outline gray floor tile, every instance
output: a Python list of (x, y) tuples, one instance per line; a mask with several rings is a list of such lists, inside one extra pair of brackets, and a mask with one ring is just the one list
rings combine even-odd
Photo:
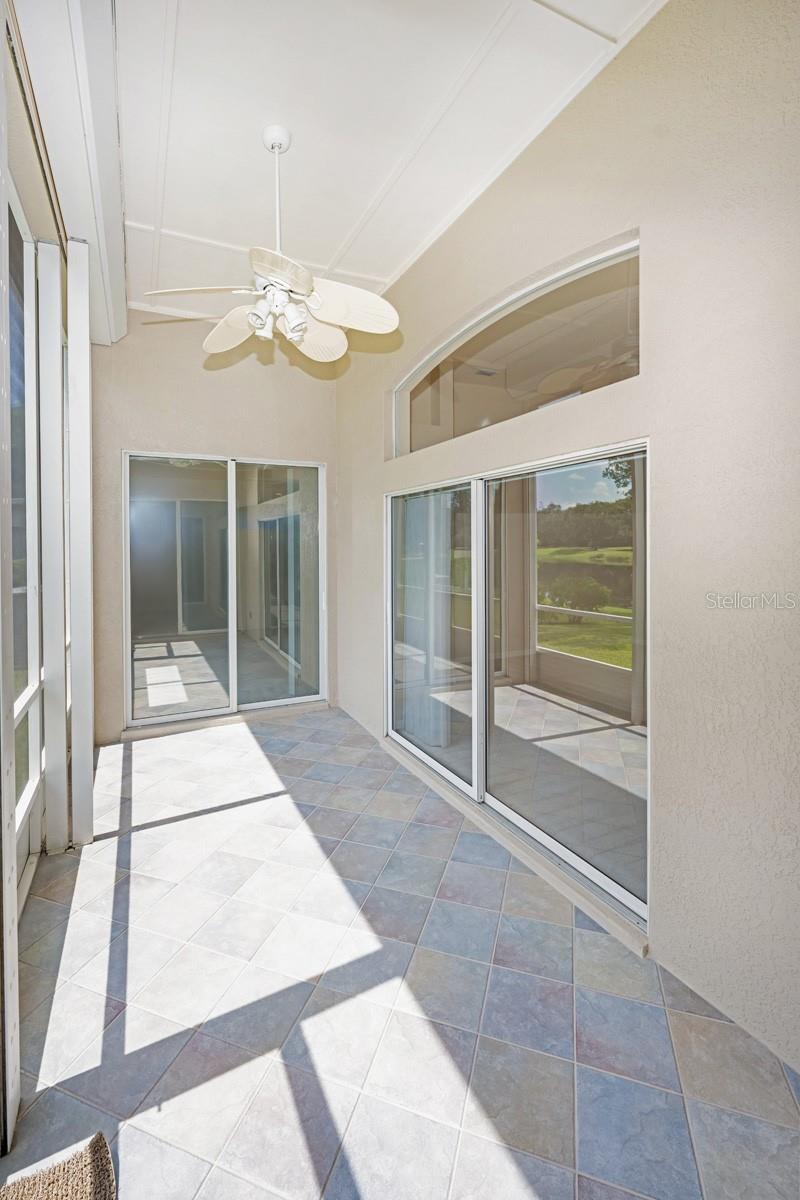
[(494, 957), (494, 962), (502, 966), (566, 982), (572, 982), (572, 931), (567, 927), (504, 914), (500, 918)]
[(117, 938), (104, 948), (72, 977), (74, 983), (124, 1001), (132, 999), (178, 951), (184, 943), (135, 927), (129, 927)]
[(319, 986), (306, 1006), (283, 1047), (281, 1054), (287, 1064), (318, 1073), (327, 1078), (358, 1087), (363, 1084), (388, 1018), (387, 1009), (357, 995), (349, 996)]
[(142, 1102), (132, 1122), (135, 1126), (202, 1159), (215, 1160), (253, 1096), (263, 1077), (267, 1066), (266, 1060), (254, 1057), (244, 1050), (197, 1032), (180, 1051), (165, 1073)]
[(431, 900), (427, 897), (393, 890), (376, 885), (372, 889), (364, 903), (355, 923), (357, 928), (374, 932), (377, 936), (412, 942), (417, 942), (431, 906)]
[(764, 1120), (795, 1127), (800, 1126), (800, 1114), (792, 1096), (780, 1062), (768, 1049), (734, 1024), (692, 1014), (671, 1012), (669, 1019), (678, 1067), (686, 1095), (723, 1108), (735, 1109)]
[(655, 1004), (662, 1004), (662, 998), (656, 964), (652, 960), (640, 958), (611, 936), (575, 928), (574, 933), (574, 976), (576, 984)]
[(347, 841), (342, 841), (330, 858), (330, 865), (345, 878), (368, 883), (374, 883), (390, 856), (391, 851)]
[(182, 941), (191, 937), (225, 902), (225, 897), (221, 894), (207, 891), (188, 884), (177, 884), (160, 900), (134, 921), (135, 925), (145, 930)]
[(112, 1148), (118, 1185), (118, 1200), (139, 1200), (143, 1195), (156, 1196), (161, 1200), (184, 1200), (194, 1196), (209, 1170), (209, 1163), (149, 1135), (129, 1123), (122, 1128)]
[(235, 957), (249, 961), (283, 917), (282, 912), (232, 898), (224, 903), (192, 937), (192, 943)]
[(23, 961), (47, 973), (68, 979), (123, 932), (124, 926), (120, 924), (81, 910), (73, 913), (67, 923), (59, 925), (30, 946), (20, 955)]
[(303, 890), (314, 877), (315, 869), (284, 864), (268, 863), (260, 867), (239, 889), (235, 895), (235, 899), (265, 906), (273, 910), (289, 911)]
[(454, 861), (448, 863), (437, 894), (437, 898), (486, 908), (499, 910), (501, 906), (506, 882), (506, 871)]
[(389, 888), (431, 898), (436, 894), (444, 869), (444, 863), (438, 860), (395, 850), (377, 880), (378, 887)]
[(688, 1111), (706, 1200), (766, 1200), (795, 1200), (800, 1190), (800, 1132), (695, 1101), (688, 1101)]
[(314, 1074), (276, 1062), (271, 1068), (239, 1125), (220, 1156), (219, 1165), (294, 1200), (316, 1200), (332, 1167), (358, 1095), (355, 1090), (331, 1081), (321, 1082)]
[(569, 1167), (574, 1163), (573, 1065), (558, 1058), (481, 1036), (464, 1119), (465, 1130)]
[(220, 1168), (213, 1168), (205, 1180), (200, 1190), (197, 1194), (196, 1200), (280, 1200), (277, 1194), (266, 1190), (250, 1182), (232, 1174)]
[(571, 985), (494, 966), (490, 975), (481, 1031), (488, 1036), (571, 1060), (574, 1056), (573, 1021), (573, 994)]
[(460, 1142), (451, 1195), (451, 1200), (514, 1200), (573, 1200), (573, 1176), (571, 1171), (535, 1157), (469, 1134), (464, 1134)]
[(399, 1104), (432, 1119), (455, 1125), (460, 1124), (474, 1054), (476, 1038), (474, 1034), (448, 1025), (440, 1024), (402, 1012), (395, 1012), (391, 1016), (363, 1089), (383, 1100)]
[(393, 849), (397, 844), (406, 827), (404, 822), (392, 820), (364, 812), (356, 821), (348, 832), (345, 840), (376, 846), (385, 849)]
[(420, 938), (420, 944), (434, 950), (487, 962), (491, 961), (499, 914), (490, 910), (435, 899), (431, 908), (430, 915)]
[(312, 917), (338, 925), (349, 926), (356, 917), (370, 890), (370, 884), (345, 879), (334, 872), (328, 874), (319, 874), (311, 880), (294, 903), (293, 912)]
[(489, 971), (488, 964), (440, 953), (417, 946), (396, 1002), (398, 1009), (475, 1032), (479, 1028)]
[(375, 793), (366, 810), (368, 814), (406, 822), (410, 821), (418, 805), (419, 797), (386, 789), (383, 789)]
[(254, 962), (259, 966), (310, 982), (316, 982), (326, 968), (343, 935), (342, 926), (292, 913), (285, 916), (254, 957)]
[(665, 1004), (668, 1008), (707, 1017), (714, 1018), (727, 1021), (726, 1017), (680, 980), (662, 966), (658, 966)]
[(522, 873), (512, 870), (509, 875), (503, 906), (504, 913), (568, 926), (572, 925), (572, 906), (568, 900), (549, 885), (546, 881), (531, 873)]
[(21, 1020), (26, 1017), (43, 1002), (51, 999), (56, 989), (62, 984), (63, 980), (20, 961), (18, 965), (19, 995), (19, 1016)]
[(39, 1080), (53, 1084), (67, 1072), (71, 1064), (117, 1015), (123, 1007), (122, 1003), (66, 981), (55, 992), (51, 1001), (46, 999), (20, 1025), (20, 1051), (22, 1068)]
[(456, 1130), (372, 1097), (362, 1095), (348, 1129), (343, 1148), (325, 1191), (325, 1200), (385, 1200), (388, 1193), (394, 1200), (445, 1200), (456, 1149)]
[(317, 835), (304, 827), (294, 831), (274, 853), (271, 861), (314, 870), (318, 870), (340, 843), (336, 840)]
[(408, 825), (398, 844), (398, 849), (409, 852), (444, 860), (449, 858), (456, 840), (456, 830), (418, 822), (416, 820)]
[(60, 904), (31, 895), (25, 904), (19, 924), (19, 949), (21, 953), (58, 926), (65, 924), (70, 914), (69, 906)]
[(460, 812), (446, 801), (434, 794), (428, 792), (420, 801), (414, 816), (414, 822), (455, 830), (459, 830), (463, 822), (463, 818)]
[(136, 1004), (182, 1025), (193, 1026), (202, 1022), (242, 969), (242, 963), (225, 955), (216, 953), (200, 946), (185, 945), (153, 978), (135, 997)]
[(585, 1176), (579, 1176), (577, 1180), (577, 1200), (638, 1200), (631, 1192), (624, 1191)]
[(61, 1088), (96, 1106), (121, 1118), (130, 1117), (188, 1040), (192, 1031), (159, 1016), (133, 1006), (127, 1006), (70, 1066), (68, 1076), (60, 1081)]
[(254, 1054), (269, 1054), (278, 1050), (286, 1039), (294, 1023), (313, 991), (313, 985), (252, 964), (247, 965), (217, 1002), (201, 1028), (204, 1033), (243, 1048)]
[(670, 1092), (579, 1066), (577, 1072), (578, 1170), (614, 1185), (633, 1190), (658, 1200), (701, 1200), (700, 1187), (682, 1097)]
[(639, 1081), (674, 1090), (681, 1090), (665, 1011), (660, 1007), (580, 988), (576, 992), (576, 1055), (579, 1062), (604, 1070), (630, 1077)]
[(129, 925), (147, 912), (175, 886), (168, 881), (145, 875), (135, 873), (126, 875), (111, 888), (103, 892), (84, 906), (84, 910), (112, 921)]
[(412, 944), (378, 937), (375, 933), (350, 928), (345, 934), (335, 951), (320, 982), (327, 988), (346, 993), (363, 995), (374, 1002), (390, 1006), (394, 1004), (414, 949)]
[(477, 832), (461, 832), (458, 837), (452, 854), (453, 860), (472, 864), (503, 869), (508, 867), (511, 855), (501, 845), (488, 835)]
[(357, 814), (331, 808), (319, 807), (310, 814), (306, 822), (306, 827), (316, 834), (325, 837), (336, 839), (344, 838), (356, 819)]

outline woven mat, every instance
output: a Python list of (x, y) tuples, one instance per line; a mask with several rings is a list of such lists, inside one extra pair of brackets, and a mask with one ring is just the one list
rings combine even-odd
[(83, 1148), (73, 1155), (40, 1171), (0, 1187), (0, 1200), (116, 1200), (116, 1187), (113, 1166), (107, 1141), (102, 1133), (97, 1133)]

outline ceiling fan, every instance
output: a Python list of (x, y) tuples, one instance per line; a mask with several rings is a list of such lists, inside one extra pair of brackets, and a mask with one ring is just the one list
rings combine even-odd
[(273, 339), (277, 331), (309, 358), (319, 362), (335, 362), (347, 352), (348, 343), (344, 328), (379, 334), (392, 333), (400, 322), (394, 307), (381, 297), (367, 290), (327, 279), (315, 278), (305, 266), (283, 255), (281, 249), (280, 156), (289, 149), (292, 134), (282, 126), (272, 125), (265, 128), (262, 136), (266, 147), (274, 155), (275, 171), (276, 246), (274, 250), (257, 247), (250, 249), (249, 259), (254, 278), (253, 284), (163, 289), (145, 293), (148, 297), (184, 293), (226, 293), (250, 296), (249, 302), (232, 309), (215, 326), (203, 341), (203, 349), (210, 354), (231, 350), (253, 335), (261, 339)]

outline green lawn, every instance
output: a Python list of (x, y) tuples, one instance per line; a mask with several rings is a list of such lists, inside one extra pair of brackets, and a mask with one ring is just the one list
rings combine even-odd
[(632, 547), (627, 547), (607, 547), (595, 549), (584, 547), (538, 547), (537, 552), (537, 560), (541, 563), (578, 563), (611, 566), (632, 566)]
[(567, 619), (555, 614), (540, 614), (538, 626), (538, 644), (542, 647), (567, 653), (622, 667), (630, 668), (632, 664), (631, 639), (631, 624), (593, 620), (584, 617), (579, 624), (569, 624)]

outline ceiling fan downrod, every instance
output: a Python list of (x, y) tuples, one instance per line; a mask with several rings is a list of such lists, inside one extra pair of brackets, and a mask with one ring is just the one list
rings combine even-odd
[(261, 134), (265, 146), (274, 157), (275, 171), (275, 205), (276, 239), (275, 248), (278, 254), (282, 253), (281, 234), (280, 166), (280, 156), (290, 148), (291, 142), (291, 133), (286, 127), (276, 124), (266, 126)]

